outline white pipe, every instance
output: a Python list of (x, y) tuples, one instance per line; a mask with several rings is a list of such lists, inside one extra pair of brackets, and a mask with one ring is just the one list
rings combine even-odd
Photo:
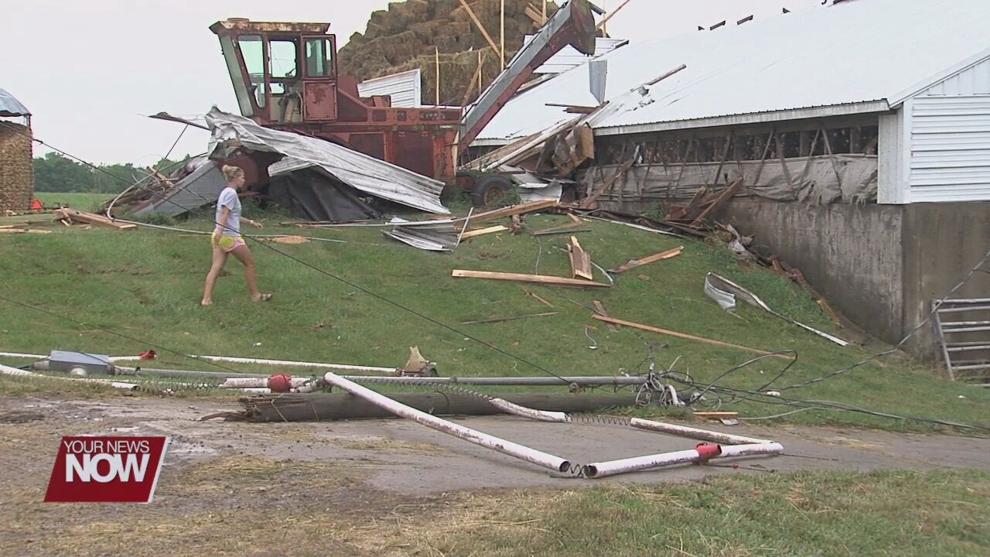
[(189, 355), (190, 358), (212, 361), (279, 366), (290, 366), (357, 371), (368, 371), (372, 372), (397, 373), (397, 368), (376, 367), (326, 363), (306, 362), (278, 360), (218, 356), (198, 355)]
[[(702, 456), (696, 448), (690, 450), (671, 452), (589, 464), (582, 466), (582, 474), (589, 478), (599, 478), (624, 473), (646, 470), (661, 467), (702, 461)], [(781, 444), (774, 442), (731, 446), (719, 446), (719, 453), (709, 458), (717, 458), (759, 455), (768, 455), (779, 454), (783, 449)]]
[[(5, 352), (0, 352), (0, 357), (5, 357), (27, 359), (33, 359), (37, 360), (48, 359), (50, 355), (44, 355), (23, 353)], [(110, 362), (123, 361), (130, 361), (141, 360), (140, 356), (113, 356), (115, 357), (109, 357)]]
[(494, 398), (489, 400), (492, 405), (506, 413), (539, 421), (563, 423), (568, 423), (571, 421), (567, 413), (559, 412), (543, 411), (522, 406), (505, 400), (500, 398)]
[(630, 418), (630, 425), (634, 428), (660, 432), (678, 436), (709, 441), (726, 445), (759, 444), (771, 443), (771, 441), (695, 428), (636, 418)]
[(109, 386), (113, 388), (125, 390), (133, 390), (138, 388), (138, 384), (120, 382), (91, 378), (79, 378), (55, 376), (46, 375), (7, 366), (0, 364), (0, 373), (11, 376), (41, 378), (66, 381), (93, 383)]
[(461, 439), (532, 463), (559, 472), (564, 472), (570, 470), (570, 462), (553, 455), (539, 451), (447, 421), (397, 402), (385, 396), (332, 373), (327, 373), (323, 378), (329, 383), (401, 417), (413, 420), (425, 426)]

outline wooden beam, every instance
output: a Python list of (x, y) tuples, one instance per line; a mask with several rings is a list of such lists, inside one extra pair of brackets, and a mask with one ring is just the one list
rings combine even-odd
[(494, 280), (512, 281), (533, 283), (549, 285), (583, 287), (609, 287), (610, 285), (586, 280), (542, 275), (496, 272), (477, 271), (454, 269), (452, 272), (452, 277), (459, 278), (474, 278)]
[(440, 106), (440, 81), (441, 77), (439, 51), (438, 46), (435, 46), (435, 60), (436, 78), (436, 82), (435, 106)]
[(610, 273), (621, 273), (651, 263), (676, 257), (682, 254), (684, 247), (681, 246), (639, 259), (633, 259), (628, 261), (616, 269), (609, 270)]
[(471, 221), (476, 223), (505, 218), (555, 207), (559, 206), (559, 202), (555, 200), (542, 200), (532, 202), (513, 205), (511, 206), (477, 214), (472, 217)]
[(500, 39), (501, 47), (500, 51), (501, 59), (501, 68), (504, 72), (506, 66), (505, 53), (505, 0), (501, 0), (500, 19)]
[(688, 340), (695, 341), (717, 346), (736, 349), (753, 353), (772, 356), (788, 360), (792, 359), (790, 356), (769, 352), (748, 347), (706, 338), (643, 324), (606, 317), (595, 314), (592, 317), (597, 320), (605, 322), (637, 329), (641, 330)]
[(479, 29), (482, 34), (491, 47), (495, 52), (499, 52), (499, 48), (470, 6), (465, 0), (459, 0), (471, 19)]
[(605, 32), (607, 22), (616, 14), (630, 2), (630, 0), (626, 0), (623, 3), (613, 10), (608, 13), (596, 26), (596, 30), (601, 30)]
[(531, 4), (527, 4), (524, 9), (525, 14), (531, 19), (535, 27), (538, 28), (542, 27), (545, 23), (542, 19), (539, 11), (538, 11)]
[(477, 229), (465, 232), (461, 236), (461, 240), (464, 240), (483, 235), (493, 233), (505, 231), (509, 230), (509, 228), (501, 225), (496, 226), (488, 227), (487, 228)]
[(524, 293), (529, 296), (535, 299), (542, 304), (551, 307), (555, 307), (553, 304), (536, 294), (524, 288), (523, 289)]
[(581, 246), (575, 236), (571, 236), (568, 245), (569, 258), (572, 270), (572, 276), (575, 278), (582, 278), (588, 280), (594, 280), (592, 272), (590, 256)]

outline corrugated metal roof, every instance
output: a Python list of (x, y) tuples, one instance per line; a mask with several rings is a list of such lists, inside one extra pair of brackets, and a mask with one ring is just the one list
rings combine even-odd
[(363, 97), (369, 97), (373, 95), (391, 95), (391, 106), (409, 108), (421, 106), (421, 70), (417, 69), (367, 80), (358, 84), (359, 94)]
[[(566, 46), (555, 54), (542, 65), (533, 72), (537, 74), (559, 74), (588, 62), (589, 57), (579, 52), (571, 46)], [(595, 51), (592, 58), (602, 56), (629, 43), (628, 39), (603, 38), (599, 37), (596, 41)], [(527, 36), (526, 41), (530, 40), (533, 36)]]
[[(869, 106), (874, 108), (901, 101), (903, 96), (933, 83), (964, 62), (989, 55), (987, 33), (990, 28), (990, 3), (985, 0), (851, 0), (831, 6), (787, 14), (708, 32), (700, 32), (626, 46), (601, 57), (608, 62), (607, 98), (617, 105), (594, 124), (598, 132), (643, 131), (652, 124), (698, 120), (714, 126), (713, 118), (735, 115), (768, 113), (813, 107), (850, 106), (877, 100)], [(529, 135), (572, 117), (559, 108), (546, 107), (546, 102), (586, 106), (598, 104), (589, 91), (588, 64), (583, 64), (512, 100), (478, 137), (482, 140), (503, 140)], [(688, 68), (650, 88), (646, 96), (625, 93), (684, 63)]]
[(30, 116), (31, 114), (27, 108), (8, 92), (4, 89), (0, 89), (0, 116), (10, 117), (23, 116)]

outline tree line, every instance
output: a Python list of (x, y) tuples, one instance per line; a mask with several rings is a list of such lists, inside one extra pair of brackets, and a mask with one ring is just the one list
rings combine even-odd
[[(100, 165), (95, 168), (78, 162), (53, 152), (49, 152), (43, 157), (36, 157), (33, 161), (35, 191), (48, 192), (73, 192), (118, 193), (148, 174), (147, 169), (135, 166), (131, 163)], [(191, 157), (187, 156), (178, 161), (162, 159), (152, 166), (167, 175)]]

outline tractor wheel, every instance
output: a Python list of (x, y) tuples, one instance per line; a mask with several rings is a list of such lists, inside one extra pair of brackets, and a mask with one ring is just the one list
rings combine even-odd
[(487, 176), (482, 178), (476, 183), (472, 189), (472, 198), (473, 204), (477, 207), (491, 207), (496, 206), (505, 200), (512, 188), (511, 182), (507, 179), (501, 176)]

